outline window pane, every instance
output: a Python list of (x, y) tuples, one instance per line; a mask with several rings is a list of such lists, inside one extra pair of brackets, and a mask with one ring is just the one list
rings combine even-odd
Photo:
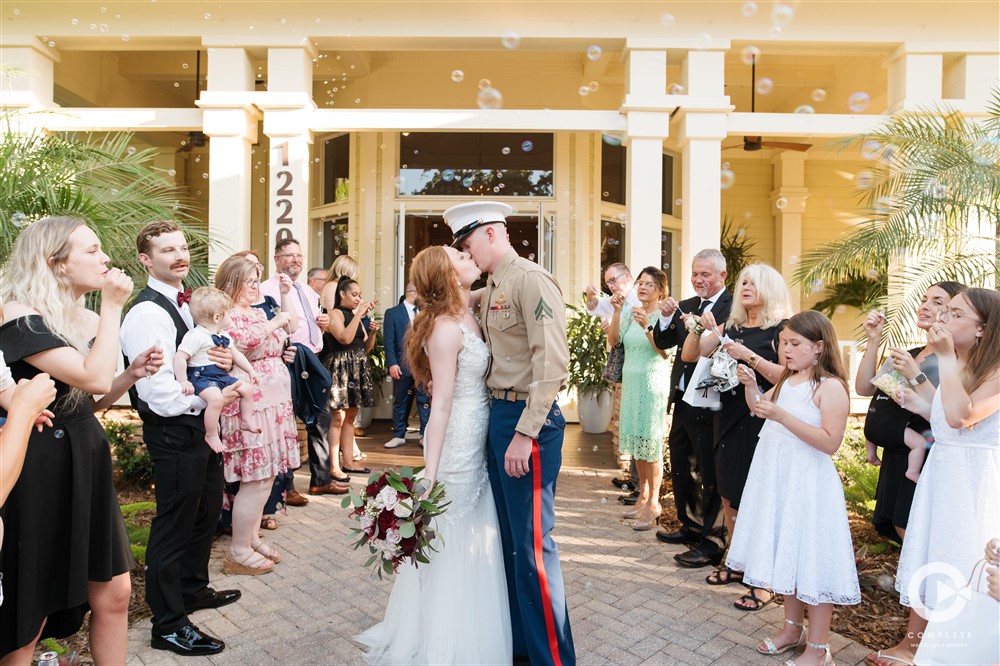
[(328, 268), (337, 256), (348, 254), (348, 219), (347, 216), (326, 221), (323, 228), (323, 246), (324, 250), (323, 267)]
[(624, 205), (626, 193), (626, 148), (617, 140), (603, 134), (602, 147), (602, 164), (601, 173), (602, 201)]
[(345, 134), (324, 140), (323, 150), (324, 154), (323, 194), (323, 204), (347, 200), (349, 193), (349, 135)]
[(662, 164), (663, 181), (662, 194), (662, 213), (665, 214), (673, 215), (673, 156), (664, 153)]
[(400, 196), (536, 196), (551, 197), (553, 193), (553, 135), (537, 133), (460, 133), (414, 132), (400, 138), (400, 171), (397, 190)]
[[(605, 267), (612, 263), (623, 261), (624, 251), (625, 228), (617, 222), (612, 220), (603, 220), (601, 231), (601, 239), (602, 237), (600, 268), (603, 271)], [(601, 282), (603, 285), (603, 278)]]
[[(661, 232), (661, 263), (660, 268), (666, 272), (669, 278), (672, 274), (670, 260), (672, 253), (673, 236), (672, 232), (666, 231)], [(670, 286), (672, 289), (672, 282)]]

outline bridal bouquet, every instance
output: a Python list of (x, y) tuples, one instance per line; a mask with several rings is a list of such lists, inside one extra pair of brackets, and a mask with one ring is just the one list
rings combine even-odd
[(398, 471), (390, 469), (383, 473), (372, 473), (362, 494), (353, 490), (342, 502), (343, 508), (354, 507), (351, 514), (361, 525), (352, 529), (355, 550), (366, 544), (372, 556), (363, 564), (366, 568), (374, 566), (373, 572), (381, 578), (383, 574), (392, 575), (403, 561), (408, 559), (416, 566), (429, 563), (429, 552), (435, 549), (430, 545), (436, 535), (432, 527), (432, 519), (445, 511), (449, 503), (445, 499), (444, 483), (436, 481), (425, 499), (419, 499), (427, 492), (428, 480), (418, 476), (423, 467), (412, 468), (404, 467)]

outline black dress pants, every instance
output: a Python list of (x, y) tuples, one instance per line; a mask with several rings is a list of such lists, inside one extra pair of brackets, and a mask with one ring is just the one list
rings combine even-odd
[(330, 465), (330, 452), (328, 440), (328, 433), (332, 419), (331, 411), (327, 408), (319, 411), (314, 422), (305, 426), (308, 440), (308, 447), (310, 478), (310, 487), (327, 486), (331, 482)]
[(200, 417), (180, 417), (173, 423), (144, 423), (143, 435), (154, 464), (156, 515), (152, 522), (146, 556), (146, 598), (152, 612), (154, 630), (168, 634), (189, 622), (183, 603), (204, 595), (209, 582), (208, 565), (213, 536), (221, 511), (223, 486), (223, 471), (221, 455), (212, 451), (205, 442), (203, 425)]
[(709, 556), (720, 554), (724, 549), (726, 540), (720, 499), (717, 488), (714, 449), (713, 416), (709, 410), (692, 407), (683, 401), (678, 390), (674, 401), (672, 422), (668, 442), (673, 490), (677, 513), (683, 530), (698, 536), (699, 540), (694, 547)]

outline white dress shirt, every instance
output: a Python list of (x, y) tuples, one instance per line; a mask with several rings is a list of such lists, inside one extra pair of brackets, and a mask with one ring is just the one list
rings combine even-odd
[[(613, 307), (610, 302), (610, 296), (603, 295), (598, 298), (598, 303), (593, 309), (587, 308), (589, 314), (595, 316), (599, 317), (606, 322), (612, 318), (614, 313)], [(629, 307), (634, 310), (642, 306), (640, 300), (639, 302), (635, 286), (626, 296), (624, 305)]]
[[(173, 372), (173, 357), (176, 351), (176, 329), (173, 319), (164, 309), (155, 303), (146, 301), (133, 306), (126, 315), (120, 328), (120, 341), (122, 350), (130, 360), (156, 344), (163, 349), (163, 365), (155, 375), (137, 380), (135, 386), (139, 396), (155, 414), (167, 418), (186, 414), (199, 415), (207, 404), (196, 395), (185, 395)], [(166, 297), (176, 305), (178, 290), (150, 276), (146, 285)], [(181, 317), (190, 326), (194, 326), (188, 305), (177, 307)]]
[(404, 300), (403, 303), (405, 305), (409, 318), (411, 325), (415, 317), (416, 312), (416, 308), (415, 304), (409, 302)]

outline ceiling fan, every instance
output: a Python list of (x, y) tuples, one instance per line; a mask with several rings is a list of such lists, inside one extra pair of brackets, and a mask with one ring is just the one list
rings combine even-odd
[[(807, 144), (791, 142), (769, 141), (763, 141), (761, 136), (743, 136), (742, 150), (750, 152), (759, 151), (763, 148), (773, 148), (787, 150), (792, 150), (802, 152), (809, 150), (813, 145)], [(755, 112), (756, 78), (756, 60), (755, 55), (751, 55), (751, 113)], [(722, 150), (727, 150), (741, 147), (739, 144), (727, 147)]]
[[(204, 147), (208, 142), (208, 136), (199, 130), (195, 130), (188, 133), (188, 139), (180, 146), (176, 152), (190, 152), (192, 149)], [(195, 101), (200, 97), (200, 50), (196, 55), (195, 96)]]

